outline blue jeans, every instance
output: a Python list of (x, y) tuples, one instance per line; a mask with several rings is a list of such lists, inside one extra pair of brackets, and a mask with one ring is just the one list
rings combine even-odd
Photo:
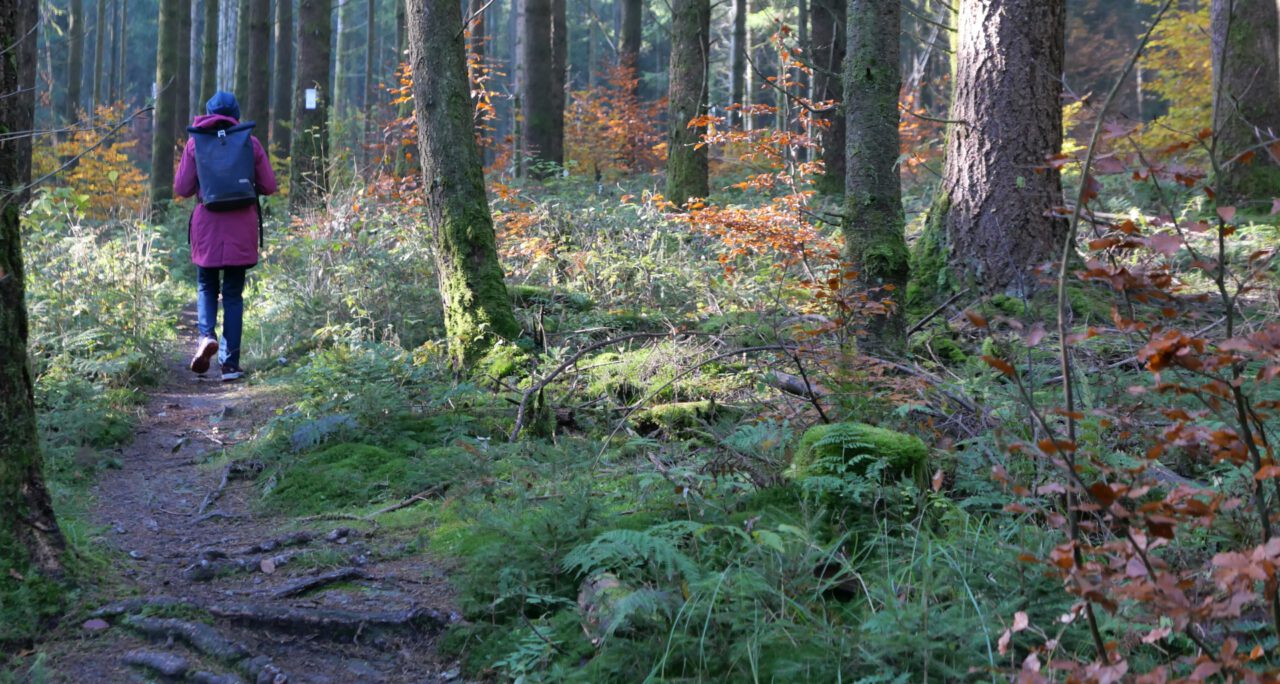
[[(219, 288), (221, 293), (224, 316), (223, 335), (219, 341), (219, 362), (224, 366), (238, 367), (242, 335), (243, 301), (242, 297), (247, 267), (207, 268), (197, 266), (197, 306), (199, 334), (203, 337), (216, 338), (215, 329), (217, 325)], [(221, 275), (221, 289), (218, 283)]]

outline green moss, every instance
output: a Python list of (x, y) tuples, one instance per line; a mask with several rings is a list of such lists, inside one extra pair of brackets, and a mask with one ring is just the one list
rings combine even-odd
[(433, 486), (443, 487), (467, 475), (475, 456), (458, 447), (438, 447), (421, 452), (407, 453), (377, 446), (357, 443), (341, 443), (307, 455), (289, 466), (279, 475), (276, 486), (270, 490), (266, 500), (269, 506), (300, 514), (311, 514), (409, 496)]
[(630, 419), (639, 432), (645, 433), (660, 431), (668, 435), (677, 435), (685, 431), (697, 428), (726, 413), (725, 409), (713, 400), (679, 402), (657, 405), (635, 413)]
[(586, 295), (574, 292), (562, 291), (547, 287), (528, 285), (508, 285), (507, 290), (514, 305), (519, 306), (534, 306), (539, 305), (561, 307), (575, 311), (582, 312), (588, 311), (594, 308), (594, 302)]
[(927, 358), (934, 357), (945, 364), (952, 364), (959, 365), (968, 360), (969, 354), (946, 331), (939, 329), (927, 334), (919, 335), (913, 338), (912, 347), (913, 354), (922, 355)]
[(119, 411), (109, 409), (101, 418), (90, 427), (86, 434), (86, 440), (89, 445), (98, 448), (105, 448), (119, 445), (125, 443), (131, 439), (133, 432), (133, 421)]
[(916, 475), (923, 471), (929, 451), (922, 441), (914, 436), (862, 423), (847, 422), (821, 425), (810, 428), (801, 438), (788, 474), (797, 481), (816, 476), (830, 476), (848, 472), (859, 474), (866, 471), (866, 457), (885, 462), (891, 474), (905, 474)]
[(1025, 315), (1027, 309), (1026, 304), (1023, 300), (1004, 294), (998, 294), (991, 297), (989, 301), (991, 305), (1004, 315), (1019, 318)]
[(514, 344), (502, 341), (490, 348), (476, 364), (473, 372), (483, 377), (489, 377), (500, 380), (516, 374), (529, 361), (529, 355), (522, 349)]
[(941, 191), (930, 208), (922, 233), (914, 243), (910, 256), (910, 279), (907, 286), (906, 303), (909, 317), (921, 317), (926, 315), (955, 288), (954, 280), (947, 266), (948, 252), (945, 220), (950, 207), (950, 197)]

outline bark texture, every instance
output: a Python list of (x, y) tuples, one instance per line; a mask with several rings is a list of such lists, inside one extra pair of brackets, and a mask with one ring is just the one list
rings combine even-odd
[(117, 23), (116, 60), (114, 64), (115, 78), (116, 85), (115, 90), (121, 99), (128, 99), (128, 85), (125, 80), (125, 47), (128, 43), (127, 36), (128, 20), (127, 22), (128, 0), (119, 0), (119, 8), (117, 14)]
[(638, 76), (643, 34), (643, 0), (621, 0), (621, 35), (619, 61), (623, 65), (632, 67)]
[(83, 0), (70, 0), (67, 29), (69, 48), (67, 81), (67, 98), (65, 102), (64, 118), (69, 122), (77, 120), (81, 103), (81, 84), (83, 79), (84, 45), (84, 36), (86, 24), (84, 13)]
[(952, 124), (947, 141), (945, 173), (937, 209), (945, 208), (944, 243), (950, 274), (983, 290), (1025, 293), (1037, 287), (1031, 268), (1058, 258), (1068, 223), (1052, 211), (1063, 204), (1060, 174), (1046, 166), (1046, 159), (1060, 152), (1062, 141), (1061, 96), (1065, 38), (1065, 8), (1063, 0), (974, 0), (961, 4), (955, 84), (950, 120), (961, 122)]
[(556, 130), (558, 124), (562, 143), (563, 120), (556, 121), (555, 87), (558, 80), (554, 72), (554, 54), (552, 44), (552, 19), (554, 0), (524, 0), (524, 12), (523, 61), (521, 97), (523, 109), (523, 146), (526, 163), (531, 167), (539, 162), (562, 162), (564, 157), (558, 155)]
[(825, 173), (819, 181), (819, 188), (825, 192), (838, 193), (844, 188), (845, 168), (845, 122), (841, 74), (844, 65), (846, 37), (845, 33), (846, 11), (844, 0), (813, 0), (810, 13), (811, 27), (812, 58), (814, 66), (813, 82), (814, 96), (818, 102), (832, 102), (835, 106), (820, 117), (829, 124), (819, 129), (819, 137)]
[(474, 136), (473, 111), (466, 66), (459, 0), (407, 0), (409, 48), (414, 75), (414, 97), (424, 184), (428, 193), (427, 211), (434, 242), (438, 281), (451, 356), (458, 368), (467, 368), (499, 338), (514, 339), (520, 332), (510, 304), (496, 250), (494, 230), (486, 196), (480, 152)]
[[(1220, 195), (1226, 202), (1249, 198), (1267, 198), (1280, 191), (1280, 161), (1258, 145), (1280, 136), (1280, 25), (1276, 0), (1212, 0), (1211, 20), (1214, 90), (1214, 118), (1217, 156), (1224, 165), (1217, 184)], [(1255, 153), (1249, 163), (1236, 159), (1252, 149)]]
[(249, 65), (260, 65), (253, 69), (248, 80), (247, 91), (237, 96), (244, 98), (241, 102), (242, 113), (241, 120), (257, 122), (254, 132), (266, 151), (270, 149), (270, 118), (271, 70), (265, 67), (271, 63), (270, 50), (272, 38), (269, 0), (251, 0), (247, 26), (250, 37)]
[(198, 102), (209, 99), (218, 88), (217, 75), (219, 30), (219, 0), (203, 0), (204, 20), (203, 32), (201, 84), (199, 92)]
[[(328, 139), (326, 110), (330, 104), (328, 89), (330, 64), (330, 43), (332, 35), (331, 0), (298, 0), (297, 72), (294, 91), (292, 137), (291, 142), (290, 211), (295, 212), (323, 201), (328, 189), (327, 180)], [(306, 109), (306, 89), (317, 90), (316, 104), (313, 109)]]
[(174, 152), (175, 142), (174, 123), (179, 104), (180, 93), (177, 79), (179, 31), (180, 27), (179, 6), (183, 0), (160, 0), (158, 12), (158, 46), (156, 80), (158, 90), (153, 117), (151, 181), (151, 201), (153, 210), (162, 210), (164, 202), (171, 199), (174, 173)]
[(843, 83), (846, 96), (847, 156), (843, 226), (847, 260), (858, 274), (853, 283), (857, 291), (867, 293), (873, 301), (887, 301), (885, 313), (866, 318), (865, 333), (859, 339), (865, 351), (901, 350), (904, 345), (903, 304), (909, 271), (909, 254), (905, 243), (900, 174), (897, 162), (899, 155), (899, 91), (901, 83), (899, 36), (901, 27), (900, 4), (895, 0), (849, 0), (847, 39), (848, 53)]
[[(24, 269), (21, 246), (20, 215), (31, 173), (31, 137), (18, 136), (0, 143), (0, 351), (0, 503), (0, 565), (19, 568), (33, 567), (43, 574), (56, 578), (63, 573), (62, 558), (65, 548), (43, 480), (34, 405), (33, 380), (27, 357), (28, 324), (25, 306)], [(37, 13), (35, 0), (11, 0), (6, 12), (0, 13), (0, 43), (14, 52), (0, 62), (0, 126), (0, 133), (31, 130), (34, 122), (34, 101)], [(0, 583), (8, 583), (12, 579), (6, 575)]]
[(691, 197), (703, 198), (709, 194), (708, 177), (708, 152), (706, 146), (696, 146), (705, 132), (705, 126), (689, 127), (690, 120), (705, 115), (707, 106), (707, 89), (710, 5), (708, 0), (674, 0), (671, 33), (672, 42), (669, 75), (668, 145), (666, 195), (669, 201), (683, 206)]
[(255, 68), (249, 62), (250, 42), (252, 35), (249, 25), (252, 12), (251, 7), (252, 0), (238, 0), (236, 16), (236, 47), (234, 69), (234, 85), (233, 92), (239, 98), (243, 98), (248, 89), (249, 78)]
[(108, 38), (109, 24), (107, 20), (107, 0), (98, 0), (96, 14), (94, 68), (93, 76), (92, 105), (95, 108), (103, 103), (107, 84), (106, 44)]
[(334, 92), (334, 103), (338, 113), (345, 117), (357, 103), (353, 82), (355, 50), (355, 35), (352, 27), (356, 22), (356, 8), (358, 4), (356, 0), (339, 2), (336, 48), (337, 52), (334, 58), (335, 77)]
[(566, 85), (568, 74), (568, 35), (566, 11), (566, 0), (551, 0), (551, 63), (552, 79), (550, 127), (548, 133), (550, 146), (547, 151), (547, 158), (562, 166), (564, 162), (564, 119), (566, 104)]
[[(747, 17), (749, 10), (748, 0), (733, 0), (733, 26), (730, 65), (731, 75), (730, 98), (731, 104), (745, 104), (746, 88), (747, 22)], [(741, 121), (742, 117), (739, 112), (731, 111), (728, 118), (729, 124), (735, 124)]]
[(173, 120), (174, 140), (185, 140), (187, 126), (190, 122), (193, 114), (191, 96), (191, 67), (192, 53), (191, 49), (192, 27), (192, 0), (180, 0), (177, 5), (178, 26), (176, 40), (177, 61), (174, 77), (177, 92)]
[(276, 0), (275, 30), (275, 62), (273, 83), (273, 95), (270, 138), (274, 146), (274, 152), (283, 157), (288, 157), (291, 143), (290, 126), (292, 111), (293, 83), (293, 65), (292, 60), (294, 52), (293, 35), (293, 0)]

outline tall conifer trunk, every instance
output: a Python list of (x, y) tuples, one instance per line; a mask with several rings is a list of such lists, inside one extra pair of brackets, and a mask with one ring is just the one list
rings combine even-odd
[(126, 54), (125, 47), (128, 42), (127, 30), (128, 26), (127, 16), (128, 8), (128, 0), (119, 0), (119, 6), (117, 14), (117, 28), (116, 61), (114, 65), (117, 90), (120, 99), (127, 99), (129, 86), (126, 80)]
[(988, 292), (1026, 293), (1038, 287), (1032, 268), (1059, 258), (1067, 230), (1066, 221), (1054, 210), (1063, 204), (1060, 174), (1046, 163), (1062, 149), (1061, 101), (1065, 38), (1065, 0), (971, 0), (960, 4), (954, 86), (947, 145), (944, 178), (924, 233), (916, 245), (914, 278), (921, 301), (963, 283)]
[(275, 152), (282, 157), (288, 157), (291, 143), (291, 131), (290, 126), (292, 114), (293, 94), (293, 0), (276, 0), (275, 31), (275, 61), (273, 83), (273, 95), (270, 138), (275, 148)]
[(251, 5), (253, 0), (238, 0), (237, 5), (236, 17), (234, 79), (234, 94), (239, 98), (243, 98), (248, 89), (249, 78), (254, 69), (249, 62), (250, 44), (253, 34), (250, 28)]
[[(1261, 143), (1280, 137), (1280, 68), (1279, 60), (1280, 22), (1276, 0), (1213, 0), (1211, 6), (1211, 23), (1214, 89), (1214, 123), (1217, 155), (1224, 168), (1217, 184), (1224, 201), (1232, 202), (1245, 198), (1266, 199), (1280, 192), (1280, 162), (1265, 149), (1258, 149)], [(1253, 154), (1247, 162), (1242, 159), (1252, 150)]]
[(272, 39), (272, 30), (269, 0), (251, 0), (247, 27), (250, 35), (249, 60), (251, 67), (247, 90), (244, 94), (238, 94), (242, 99), (242, 119), (256, 122), (254, 132), (265, 149), (270, 149), (270, 103), (271, 87), (270, 50)]
[(852, 283), (858, 291), (867, 293), (873, 301), (887, 301), (885, 312), (866, 317), (860, 341), (865, 351), (901, 351), (904, 345), (903, 304), (909, 271), (898, 164), (900, 139), (899, 132), (900, 47), (901, 11), (897, 0), (848, 0), (847, 44), (848, 52), (844, 72), (847, 160), (842, 228), (849, 267), (858, 274)]
[(219, 0), (203, 0), (204, 17), (202, 57), (202, 80), (200, 90), (201, 99), (209, 99), (218, 89), (218, 54), (219, 32)]
[(521, 96), (523, 111), (523, 151), (530, 167), (540, 161), (562, 163), (562, 158), (556, 158), (556, 115), (555, 90), (558, 80), (555, 75), (552, 41), (552, 17), (554, 0), (524, 0), (523, 62)]
[[(745, 105), (746, 88), (747, 25), (747, 16), (749, 12), (748, 0), (733, 0), (733, 24), (730, 65), (731, 72), (730, 103)], [(730, 112), (728, 119), (730, 124), (739, 123), (743, 117), (737, 112)]]
[(467, 368), (499, 338), (515, 339), (520, 332), (510, 304), (496, 250), (494, 230), (486, 196), (480, 152), (474, 136), (473, 109), (466, 67), (459, 0), (408, 0), (409, 48), (414, 75), (414, 97), (424, 185), (428, 194), (427, 214), (434, 241), (438, 280), (450, 352), (456, 367)]
[(837, 107), (823, 113), (821, 118), (829, 123), (819, 130), (824, 168), (824, 174), (818, 185), (825, 192), (839, 193), (844, 187), (845, 173), (845, 120), (841, 77), (845, 56), (845, 17), (846, 13), (845, 0), (813, 0), (810, 11), (812, 55), (814, 67), (813, 82), (814, 98), (819, 101), (833, 101)]
[(81, 105), (81, 86), (83, 79), (84, 36), (87, 23), (84, 15), (83, 0), (70, 0), (67, 29), (69, 48), (67, 83), (67, 98), (65, 102), (64, 119), (69, 122), (75, 121), (78, 116)]
[[(0, 584), (10, 584), (29, 568), (54, 579), (63, 575), (64, 544), (43, 478), (34, 404), (33, 380), (28, 358), (28, 321), (26, 313), (20, 219), (31, 176), (31, 137), (17, 136), (0, 144), (0, 503), (0, 566), (8, 567), (11, 574), (0, 578)], [(14, 52), (0, 61), (0, 131), (28, 131), (33, 129), (36, 45), (33, 32), (38, 20), (35, 0), (11, 0), (5, 12), (0, 13), (0, 43)]]
[(108, 37), (109, 25), (106, 19), (107, 11), (107, 0), (98, 0), (96, 12), (96, 25), (94, 30), (95, 44), (94, 64), (91, 107), (95, 108), (104, 103), (104, 98), (107, 85), (106, 54), (106, 42)]
[(698, 145), (706, 126), (688, 126), (692, 119), (705, 115), (707, 104), (708, 51), (710, 6), (708, 0), (673, 0), (672, 39), (669, 78), (668, 146), (666, 196), (669, 201), (683, 206), (690, 197), (702, 198), (709, 194), (707, 147)]
[[(297, 71), (294, 90), (292, 134), (291, 138), (290, 211), (294, 213), (322, 202), (327, 192), (328, 137), (326, 109), (332, 104), (328, 90), (332, 35), (331, 0), (298, 0)], [(306, 92), (309, 88), (316, 91), (312, 109), (307, 107)]]
[(172, 199), (172, 188), (174, 176), (175, 121), (178, 109), (179, 95), (177, 75), (178, 63), (178, 44), (180, 24), (179, 5), (185, 0), (160, 0), (158, 11), (158, 46), (156, 80), (158, 90), (153, 117), (151, 178), (151, 201), (153, 210), (163, 210), (165, 200)]
[(564, 164), (564, 121), (566, 102), (566, 91), (568, 72), (568, 38), (566, 8), (566, 0), (551, 0), (551, 39), (552, 69), (551, 116), (549, 134), (549, 147), (546, 158), (560, 165)]
[(174, 75), (177, 92), (173, 120), (175, 141), (182, 141), (186, 135), (185, 129), (190, 122), (192, 113), (191, 88), (191, 49), (192, 27), (192, 0), (180, 0), (177, 5), (178, 27), (176, 40), (177, 61)]

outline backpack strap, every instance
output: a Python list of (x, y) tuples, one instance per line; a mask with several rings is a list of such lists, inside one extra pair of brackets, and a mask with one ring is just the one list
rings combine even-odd
[(264, 240), (265, 236), (264, 223), (261, 204), (259, 199), (256, 196), (254, 205), (257, 212), (259, 236), (259, 248), (260, 250), (264, 249)]

